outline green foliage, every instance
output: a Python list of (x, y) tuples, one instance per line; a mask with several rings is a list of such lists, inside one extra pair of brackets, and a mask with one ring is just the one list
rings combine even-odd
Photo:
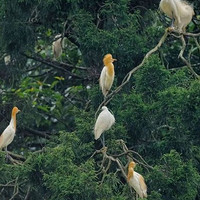
[[(183, 161), (183, 160), (180, 155), (175, 150), (171, 150), (170, 153), (163, 155), (161, 159), (161, 165), (156, 166), (154, 170), (148, 179), (152, 180), (152, 184), (149, 186), (153, 189), (151, 190), (159, 191), (159, 193), (162, 193), (162, 199), (171, 199), (178, 200), (185, 199), (183, 200), (195, 199), (196, 195), (198, 194), (197, 187), (199, 185), (199, 181), (200, 177), (198, 172), (193, 166), (191, 161)], [(157, 198), (159, 197), (158, 193), (153, 193), (152, 195), (158, 196)]]
[[(157, 10), (159, 1), (113, 0), (94, 1), (72, 0), (49, 0), (45, 1), (31, 0), (0, 0), (0, 34), (0, 128), (2, 132), (9, 123), (12, 106), (18, 106), (21, 112), (17, 117), (17, 130), (15, 139), (8, 147), (9, 151), (25, 157), (25, 161), (17, 157), (15, 161), (5, 159), (5, 152), (0, 151), (0, 200), (17, 199), (26, 199), (35, 200), (39, 199), (64, 200), (94, 199), (101, 200), (118, 200), (135, 199), (135, 192), (130, 189), (116, 162), (109, 163), (107, 159), (102, 167), (103, 155), (94, 152), (102, 148), (102, 142), (94, 140), (94, 133), (95, 116), (97, 109), (104, 99), (98, 84), (100, 72), (103, 66), (102, 59), (105, 54), (110, 53), (118, 60), (115, 64), (115, 79), (111, 91), (119, 86), (127, 73), (140, 64), (146, 53), (156, 45), (164, 32), (165, 26), (159, 18)], [(106, 105), (115, 116), (116, 122), (111, 128), (105, 132), (105, 136), (108, 156), (118, 157), (127, 174), (127, 162), (129, 158), (118, 141), (123, 139), (135, 160), (138, 164), (135, 170), (144, 176), (148, 189), (148, 200), (195, 200), (199, 198), (200, 144), (199, 132), (200, 128), (200, 85), (199, 80), (195, 80), (192, 74), (177, 57), (182, 47), (179, 39), (169, 35), (165, 42), (157, 52), (149, 57), (141, 68), (134, 73), (130, 80)], [(188, 38), (184, 56), (191, 55), (191, 63), (199, 63), (199, 51), (193, 38)], [(57, 34), (62, 34), (64, 40), (62, 55), (58, 60), (53, 60), (52, 44)], [(4, 60), (5, 55), (11, 55), (11, 61), (7, 66)], [(187, 30), (195, 30), (199, 27), (191, 23)], [(199, 74), (198, 64), (193, 69)], [(194, 0), (194, 5), (198, 6), (198, 2)]]
[(156, 56), (154, 55), (147, 61), (142, 69), (135, 75), (136, 83), (135, 82), (137, 92), (142, 94), (147, 100), (150, 99), (154, 99), (159, 91), (161, 91), (165, 89), (168, 83), (167, 82), (167, 81), (169, 77), (169, 73), (161, 64), (160, 59)]

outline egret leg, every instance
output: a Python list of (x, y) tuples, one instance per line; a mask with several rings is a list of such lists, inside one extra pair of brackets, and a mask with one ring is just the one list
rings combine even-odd
[(171, 27), (169, 27), (166, 29), (170, 32), (174, 30), (174, 18), (172, 18), (172, 22), (170, 26)]
[(170, 31), (170, 32), (174, 30), (174, 23), (175, 19), (172, 11), (172, 18), (170, 27), (168, 27), (168, 31)]
[(171, 27), (174, 27), (174, 21), (175, 21), (174, 17), (174, 13), (172, 11), (172, 18)]
[(104, 148), (105, 146), (105, 136), (103, 132), (102, 135), (100, 139), (103, 146)]
[(174, 18), (172, 18), (171, 27), (174, 27), (174, 20), (175, 22)]
[(105, 147), (105, 136), (103, 132), (102, 136), (103, 140), (103, 147)]
[(7, 151), (7, 146), (5, 147), (6, 157), (6, 162), (8, 162), (9, 158), (8, 149)]

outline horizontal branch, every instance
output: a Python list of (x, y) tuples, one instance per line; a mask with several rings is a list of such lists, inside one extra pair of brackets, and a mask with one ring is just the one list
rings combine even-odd
[(67, 70), (66, 67), (68, 67), (72, 69), (73, 68), (84, 70), (86, 70), (86, 68), (80, 67), (76, 67), (72, 65), (63, 63), (59, 63), (59, 62), (48, 59), (45, 59), (37, 55), (30, 55), (23, 53), (21, 53), (22, 55), (26, 57), (42, 63), (49, 66), (53, 68), (64, 72), (69, 75), (78, 79), (84, 80), (88, 80), (90, 78), (80, 76), (71, 72), (72, 71)]
[(199, 37), (200, 35), (200, 33), (183, 33), (183, 35), (188, 36), (195, 37)]
[(50, 139), (50, 135), (49, 134), (51, 133), (47, 132), (44, 132), (36, 130), (35, 130), (31, 128), (26, 127), (24, 130), (34, 135), (35, 135), (39, 136), (43, 138)]
[(14, 152), (7, 151), (10, 156), (16, 160), (24, 161), (27, 159), (21, 155), (13, 153)]

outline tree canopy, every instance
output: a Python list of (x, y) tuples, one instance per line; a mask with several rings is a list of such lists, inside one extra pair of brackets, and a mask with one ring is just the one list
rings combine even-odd
[[(17, 116), (17, 131), (13, 142), (8, 146), (9, 154), (9, 159), (5, 158), (5, 151), (0, 151), (0, 199), (33, 200), (67, 200), (117, 200), (136, 199), (135, 191), (129, 188), (126, 177), (128, 164), (132, 159), (138, 163), (135, 170), (143, 175), (148, 188), (148, 200), (200, 200), (200, 67), (200, 2), (196, 0), (192, 1), (195, 12), (194, 20), (188, 25), (186, 33), (169, 32), (165, 29), (170, 26), (170, 19), (159, 10), (159, 1), (114, 0), (96, 0), (92, 1), (76, 0), (0, 0), (0, 101), (0, 127), (1, 133), (9, 125), (12, 107), (17, 106), (21, 111)], [(99, 87), (99, 79), (103, 64), (103, 56), (109, 52), (118, 60), (114, 63), (115, 69), (115, 75), (114, 84), (105, 100)], [(116, 121), (110, 130), (105, 132), (106, 148), (102, 148), (100, 140), (94, 140), (94, 125), (100, 109), (105, 104), (115, 117)], [(62, 50), (60, 58), (54, 59), (52, 48), (52, 43), (56, 41), (55, 36), (60, 34), (62, 44)]]

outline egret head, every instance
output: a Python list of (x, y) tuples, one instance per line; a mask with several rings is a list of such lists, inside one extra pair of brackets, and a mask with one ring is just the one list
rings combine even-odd
[(108, 109), (105, 105), (104, 107), (103, 105), (102, 110), (108, 110)]
[(12, 115), (16, 115), (20, 110), (16, 107), (13, 107), (12, 111)]
[(129, 168), (133, 168), (134, 169), (136, 165), (137, 164), (133, 161), (132, 160), (129, 164)]
[(62, 36), (63, 35), (59, 34), (55, 36), (54, 39), (58, 39), (62, 37)]
[(103, 62), (105, 66), (108, 64), (113, 62), (117, 60), (111, 57), (113, 56), (110, 54), (106, 54), (103, 59)]

